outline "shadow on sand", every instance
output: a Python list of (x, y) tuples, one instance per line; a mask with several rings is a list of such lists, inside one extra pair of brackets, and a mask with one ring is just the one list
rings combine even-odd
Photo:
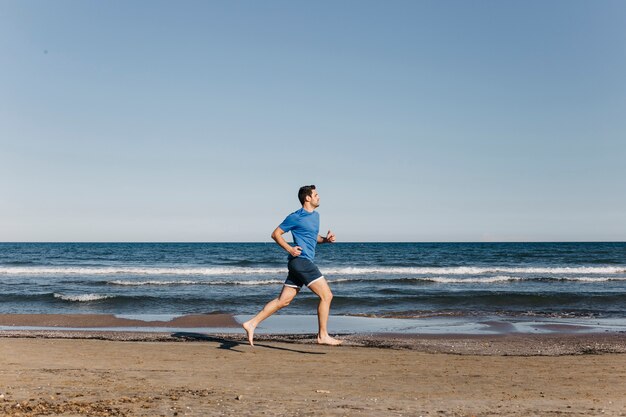
[[(219, 349), (229, 350), (235, 352), (244, 353), (238, 350), (233, 350), (233, 348), (241, 345), (248, 347), (248, 343), (241, 343), (237, 341), (215, 336), (211, 336), (199, 333), (185, 332), (173, 333), (171, 336), (177, 338), (191, 340), (198, 340), (202, 341), (215, 342), (220, 344)], [(322, 355), (326, 353), (322, 352), (313, 352), (268, 345), (264, 344), (255, 343), (254, 347), (260, 347), (293, 352), (298, 353), (307, 354)]]

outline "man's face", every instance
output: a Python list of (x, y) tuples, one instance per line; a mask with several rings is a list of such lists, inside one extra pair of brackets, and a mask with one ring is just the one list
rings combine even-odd
[(316, 190), (312, 190), (312, 193), (310, 197), (307, 198), (310, 198), (311, 205), (316, 208), (319, 207), (319, 203), (320, 199), (317, 191)]

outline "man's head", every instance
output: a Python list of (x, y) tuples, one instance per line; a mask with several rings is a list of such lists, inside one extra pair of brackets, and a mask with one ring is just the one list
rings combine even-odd
[(304, 206), (307, 201), (316, 209), (319, 205), (319, 196), (316, 190), (315, 185), (306, 185), (299, 188), (298, 196), (300, 203)]

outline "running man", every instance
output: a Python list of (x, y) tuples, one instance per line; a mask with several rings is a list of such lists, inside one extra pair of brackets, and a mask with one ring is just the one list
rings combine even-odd
[[(246, 332), (249, 343), (253, 346), (254, 330), (260, 323), (279, 310), (290, 304), (304, 284), (320, 298), (318, 309), (318, 319), (319, 329), (317, 338), (318, 344), (338, 345), (343, 342), (328, 335), (327, 324), (331, 302), (333, 296), (325, 278), (314, 263), (315, 251), (317, 243), (335, 243), (335, 235), (329, 230), (326, 237), (319, 236), (319, 213), (315, 212), (320, 200), (315, 185), (300, 187), (298, 195), (302, 208), (287, 216), (283, 222), (274, 230), (271, 236), (288, 254), (288, 275), (279, 297), (267, 303), (263, 309), (253, 318), (242, 325)], [(291, 231), (295, 246), (289, 245), (281, 235)]]

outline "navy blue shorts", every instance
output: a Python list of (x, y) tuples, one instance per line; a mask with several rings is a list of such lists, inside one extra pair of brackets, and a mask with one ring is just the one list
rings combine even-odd
[(284, 285), (295, 288), (300, 288), (304, 285), (308, 287), (315, 281), (323, 277), (323, 275), (315, 264), (307, 258), (295, 257), (288, 261), (288, 269), (289, 273)]

